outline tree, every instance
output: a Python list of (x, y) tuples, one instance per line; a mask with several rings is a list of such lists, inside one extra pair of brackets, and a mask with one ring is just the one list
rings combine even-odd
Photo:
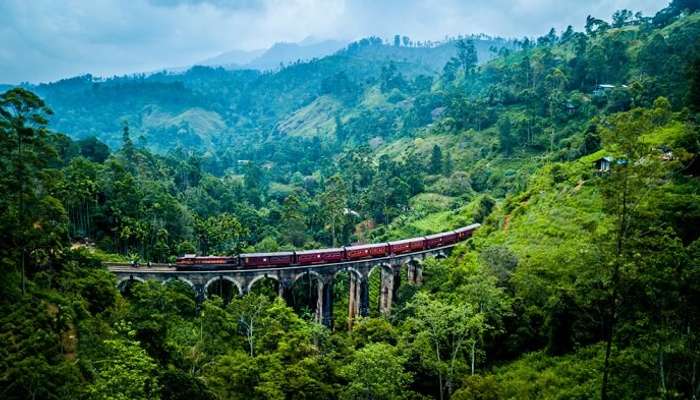
[(407, 386), (411, 381), (411, 375), (405, 371), (403, 367), (404, 359), (398, 356), (395, 347), (382, 343), (372, 343), (355, 352), (350, 363), (340, 369), (340, 374), (349, 381), (341, 393), (340, 399), (357, 400), (363, 399), (384, 400), (402, 399), (407, 397)]
[(343, 224), (344, 219), (347, 206), (347, 190), (344, 182), (339, 175), (334, 175), (327, 180), (325, 184), (325, 190), (320, 195), (321, 210), (327, 225), (331, 230), (332, 245), (335, 247), (337, 244), (337, 236), (339, 229)]
[(430, 172), (433, 174), (440, 174), (443, 169), (443, 162), (442, 151), (439, 145), (435, 144), (433, 147), (430, 160)]
[(246, 197), (253, 206), (258, 206), (260, 205), (267, 190), (264, 173), (261, 167), (255, 162), (251, 161), (246, 164), (244, 172), (244, 186)]
[[(14, 88), (0, 95), (0, 157), (3, 161), (0, 165), (0, 186), (5, 194), (0, 201), (0, 233), (0, 250), (10, 259), (18, 260), (16, 265), (22, 276), (21, 286), (24, 293), (25, 287), (26, 264), (37, 250), (52, 248), (60, 250), (65, 240), (66, 220), (65, 213), (59, 201), (52, 197), (49, 190), (53, 183), (45, 172), (49, 161), (55, 157), (55, 150), (48, 143), (47, 117), (53, 113), (37, 95), (21, 88)], [(53, 221), (55, 217), (56, 223), (41, 225), (41, 221), (49, 220)]]
[(632, 11), (626, 9), (622, 9), (614, 12), (612, 16), (613, 23), (612, 26), (616, 28), (622, 27), (631, 19), (633, 15)]
[(210, 254), (214, 252), (218, 254), (235, 254), (239, 252), (242, 246), (241, 239), (245, 232), (245, 230), (235, 216), (227, 213), (223, 213), (216, 216), (212, 216), (205, 219), (197, 217), (195, 217), (195, 229), (199, 242), (200, 253), (206, 255)]
[(264, 333), (264, 327), (263, 320), (270, 305), (269, 299), (263, 295), (253, 295), (251, 294), (238, 299), (234, 299), (229, 306), (240, 326), (241, 331), (246, 341), (250, 357), (254, 357), (256, 348), (256, 340), (259, 334)]
[(127, 166), (133, 170), (133, 164), (135, 160), (135, 154), (136, 150), (132, 140), (131, 140), (128, 122), (124, 120), (122, 131), (122, 152), (127, 162)]
[(502, 152), (507, 155), (511, 154), (514, 146), (514, 138), (512, 134), (512, 125), (509, 116), (504, 116), (499, 119), (497, 124), (498, 130), (498, 134), (500, 147)]
[(92, 399), (106, 400), (159, 399), (156, 375), (157, 366), (144, 350), (139, 347), (138, 342), (120, 339), (105, 341), (106, 352), (104, 358), (95, 362), (96, 374), (94, 382), (88, 387), (87, 391)]
[(95, 136), (92, 136), (81, 140), (77, 142), (80, 148), (80, 154), (84, 157), (96, 163), (102, 163), (106, 160), (110, 153), (109, 147), (102, 142), (98, 140)]
[(605, 280), (606, 311), (604, 321), (605, 354), (601, 390), (601, 399), (606, 400), (608, 396), (608, 388), (610, 372), (610, 361), (617, 327), (622, 275), (634, 255), (630, 243), (635, 232), (632, 228), (638, 206), (650, 189), (658, 183), (658, 174), (664, 170), (646, 157), (651, 149), (640, 138), (651, 126), (649, 115), (643, 110), (638, 109), (615, 115), (611, 120), (610, 128), (603, 131), (603, 140), (606, 147), (612, 150), (617, 161), (611, 169), (611, 175), (600, 181), (605, 202), (605, 210), (615, 223), (609, 239), (610, 246), (605, 259), (606, 264), (603, 268)]
[(467, 75), (472, 73), (478, 62), (478, 57), (475, 46), (472, 40), (459, 39), (455, 44), (457, 51), (457, 56), (462, 67), (464, 71)]
[(424, 363), (437, 372), (439, 388), (440, 399), (444, 398), (446, 389), (448, 398), (455, 389), (456, 380), (464, 368), (463, 353), (469, 351), (471, 362), (471, 371), (474, 375), (476, 352), (476, 346), (486, 328), (484, 315), (474, 309), (471, 305), (464, 303), (442, 301), (420, 291), (411, 304), (414, 315), (408, 320), (417, 327), (414, 344), (419, 350)]
[(292, 194), (284, 200), (282, 211), (281, 219), (282, 234), (285, 241), (297, 247), (301, 247), (306, 240), (306, 230), (307, 228), (303, 210), (299, 197), (295, 194)]

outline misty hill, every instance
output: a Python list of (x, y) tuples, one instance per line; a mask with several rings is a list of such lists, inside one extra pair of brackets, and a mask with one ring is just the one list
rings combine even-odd
[(268, 49), (264, 50), (255, 50), (251, 51), (235, 50), (223, 53), (213, 58), (202, 61), (199, 65), (217, 67), (221, 66), (230, 69), (245, 69), (266, 70), (279, 69), (281, 65), (284, 65), (300, 61), (305, 61), (330, 55), (346, 46), (348, 42), (333, 40), (328, 40), (316, 41), (310, 38), (299, 43), (276, 43)]
[(266, 50), (262, 49), (252, 50), (250, 51), (234, 49), (220, 54), (216, 56), (197, 63), (198, 65), (215, 67), (219, 66), (236, 67), (244, 66), (263, 54)]
[[(440, 73), (446, 61), (457, 54), (453, 41), (431, 46), (397, 46), (384, 44), (378, 38), (367, 38), (352, 44), (335, 54), (305, 62), (294, 62), (279, 71), (265, 72), (252, 69), (230, 69), (197, 66), (181, 73), (165, 72), (100, 80), (88, 75), (32, 87), (48, 101), (57, 113), (51, 121), (51, 126), (76, 138), (96, 136), (114, 148), (120, 144), (122, 122), (126, 120), (152, 150), (166, 151), (179, 145), (211, 150), (222, 143), (255, 135), (270, 135), (279, 126), (285, 134), (292, 125), (303, 131), (330, 134), (328, 121), (340, 116), (347, 121), (367, 110), (390, 113), (405, 96), (400, 87), (413, 94), (429, 89), (430, 82)], [(329, 51), (340, 43), (327, 41), (311, 45), (277, 45), (250, 63), (270, 67), (286, 56), (301, 56), (296, 50), (308, 48), (307, 56), (321, 50)], [(331, 115), (326, 111), (319, 126), (315, 114), (320, 110), (305, 114), (313, 118), (298, 121), (299, 112), (327, 94), (343, 102)], [(503, 39), (480, 39), (474, 41), (479, 60), (483, 62), (495, 55), (490, 49), (513, 45)], [(378, 97), (375, 89), (382, 80), (392, 80), (388, 85), (399, 90), (387, 100), (385, 93)], [(290, 118), (297, 118), (296, 126), (284, 122)]]

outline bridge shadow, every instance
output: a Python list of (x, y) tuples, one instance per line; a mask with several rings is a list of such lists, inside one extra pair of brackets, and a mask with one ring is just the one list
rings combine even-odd
[(117, 287), (122, 296), (126, 298), (130, 298), (133, 296), (133, 292), (135, 287), (144, 283), (145, 281), (140, 278), (135, 278), (133, 279), (125, 279), (118, 282)]
[(296, 313), (305, 319), (313, 319), (317, 309), (319, 299), (318, 294), (320, 285), (317, 274), (306, 271), (299, 275), (294, 281), (284, 297), (288, 305), (293, 308)]
[(270, 300), (274, 300), (279, 294), (279, 288), (280, 284), (277, 280), (269, 277), (263, 277), (260, 279), (254, 280), (250, 285), (248, 292), (252, 294), (264, 295), (270, 299)]
[(207, 298), (219, 297), (223, 300), (224, 306), (230, 303), (234, 296), (239, 296), (239, 291), (237, 287), (234, 283), (229, 280), (225, 279), (217, 279), (212, 282), (206, 287), (206, 294)]

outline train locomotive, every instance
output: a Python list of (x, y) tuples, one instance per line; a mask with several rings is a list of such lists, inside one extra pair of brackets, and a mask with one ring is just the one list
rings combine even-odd
[(205, 256), (187, 255), (177, 258), (175, 267), (179, 270), (223, 270), (269, 268), (285, 266), (300, 266), (320, 264), (328, 264), (358, 260), (379, 258), (433, 249), (454, 244), (470, 238), (475, 230), (479, 228), (481, 224), (473, 224), (455, 230), (426, 236), (382, 243), (358, 245), (335, 248), (266, 253), (243, 253), (236, 256)]

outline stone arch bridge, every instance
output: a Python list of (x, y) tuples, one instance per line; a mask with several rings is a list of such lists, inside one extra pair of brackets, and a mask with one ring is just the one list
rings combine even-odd
[(346, 271), (350, 276), (349, 285), (348, 314), (349, 324), (358, 315), (367, 316), (369, 312), (369, 276), (378, 267), (380, 275), (379, 312), (385, 315), (389, 314), (400, 284), (401, 269), (406, 267), (408, 284), (418, 285), (422, 283), (422, 272), (424, 260), (430, 257), (445, 258), (456, 244), (451, 244), (442, 247), (426, 250), (377, 258), (326, 264), (300, 266), (296, 265), (250, 269), (214, 270), (201, 270), (191, 271), (179, 270), (169, 264), (154, 264), (136, 267), (129, 264), (104, 263), (117, 278), (117, 286), (121, 291), (129, 282), (138, 281), (155, 280), (165, 283), (171, 280), (179, 280), (187, 284), (194, 290), (198, 301), (203, 301), (207, 296), (209, 287), (216, 282), (229, 281), (240, 295), (248, 293), (257, 281), (267, 278), (277, 281), (279, 295), (285, 298), (295, 282), (304, 277), (315, 280), (317, 289), (316, 321), (330, 327), (333, 322), (333, 285), (335, 276)]

